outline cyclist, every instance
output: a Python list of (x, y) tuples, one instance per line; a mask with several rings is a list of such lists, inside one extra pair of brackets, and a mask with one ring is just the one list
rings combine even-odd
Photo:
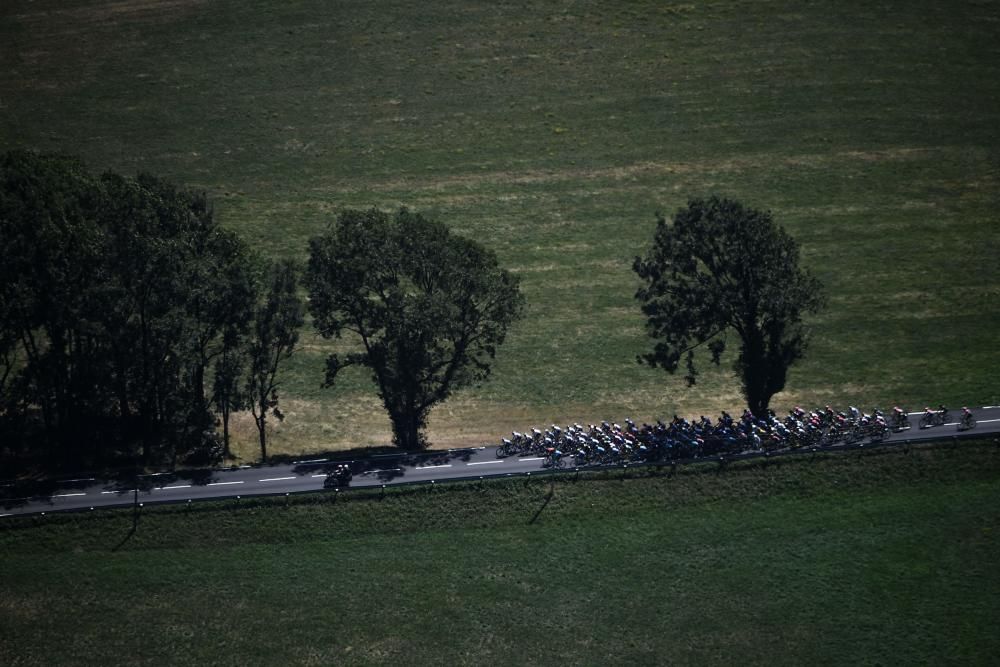
[(936, 424), (940, 425), (944, 425), (948, 421), (949, 417), (949, 412), (947, 408), (941, 403), (937, 412), (937, 418)]
[(548, 455), (548, 459), (547, 464), (552, 467), (559, 467), (560, 461), (562, 454), (560, 450), (554, 447), (547, 447), (546, 450)]
[(973, 428), (976, 424), (976, 422), (972, 412), (968, 407), (963, 407), (961, 417), (959, 421), (959, 429), (966, 429)]

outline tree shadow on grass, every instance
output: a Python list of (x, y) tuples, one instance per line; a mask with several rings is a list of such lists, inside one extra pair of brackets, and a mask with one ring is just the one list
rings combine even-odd
[(130, 541), (137, 531), (137, 524), (134, 523), (129, 531), (121, 541), (117, 545), (112, 548), (111, 552), (117, 552)]
[(542, 504), (528, 522), (528, 526), (534, 524), (542, 513), (546, 508), (554, 496), (555, 482), (554, 478), (550, 480), (550, 485), (548, 493), (546, 495)]
[(112, 548), (112, 552), (117, 552), (130, 541), (137, 531), (140, 519), (140, 513), (137, 489), (133, 493), (135, 494), (134, 499), (135, 503), (133, 507), (132, 516), (132, 524), (130, 529), (124, 537), (116, 546)]

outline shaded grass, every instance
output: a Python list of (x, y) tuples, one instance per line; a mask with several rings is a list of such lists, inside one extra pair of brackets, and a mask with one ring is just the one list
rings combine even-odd
[(863, 662), (989, 664), (1000, 649), (989, 622), (1000, 603), (1000, 578), (992, 564), (1000, 547), (1000, 458), (994, 445), (965, 443), (958, 447), (786, 461), (779, 466), (741, 465), (719, 475), (711, 468), (685, 469), (676, 476), (601, 474), (553, 483), (516, 481), (391, 491), (383, 498), (363, 492), (335, 503), (329, 495), (183, 508), (147, 508), (135, 537), (118, 552), (109, 551), (131, 525), (128, 512), (21, 519), (0, 527), (5, 576), (0, 586), (0, 656), (6, 664), (140, 664), (167, 659), (173, 664), (459, 663), (469, 664), (637, 662), (786, 664)]
[[(670, 214), (690, 197), (717, 192), (768, 209), (802, 242), (804, 259), (829, 287), (830, 309), (813, 322), (814, 344), (776, 404), (1000, 403), (990, 369), (1000, 367), (1000, 355), (990, 335), (1000, 327), (998, 252), (1000, 56), (997, 2), (838, 4), (720, 2), (677, 5), (533, 2), (517, 6), (439, 0), (427, 3), (219, 2), (13, 2), (0, 6), (0, 112), (0, 144), (80, 153), (97, 168), (152, 171), (209, 192), (220, 218), (268, 254), (303, 257), (306, 242), (341, 207), (410, 205), (489, 245), (521, 276), (530, 311), (502, 348), (492, 383), (465, 392), (431, 416), (431, 437), (437, 444), (470, 444), (555, 420), (638, 419), (739, 407), (738, 385), (727, 369), (706, 369), (697, 388), (633, 363), (649, 347), (635, 303), (630, 261), (652, 238), (655, 210)], [(384, 421), (364, 374), (348, 375), (335, 393), (319, 388), (326, 342), (306, 339), (310, 348), (286, 369), (283, 397), (311, 406), (274, 432), (274, 451), (305, 451), (386, 439)], [(240, 451), (253, 459), (252, 441)]]

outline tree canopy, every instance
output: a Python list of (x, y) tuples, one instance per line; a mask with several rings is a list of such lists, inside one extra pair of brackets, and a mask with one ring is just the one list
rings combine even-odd
[(220, 397), (206, 394), (206, 385), (227, 391), (233, 382), (212, 382), (212, 368), (241, 369), (234, 356), (249, 354), (240, 344), (246, 339), (262, 295), (261, 262), (233, 232), (220, 227), (204, 194), (178, 188), (147, 173), (131, 178), (112, 173), (92, 176), (77, 159), (14, 150), (0, 156), (0, 246), (5, 254), (0, 267), (0, 436), (10, 455), (35, 457), (44, 449), (51, 460), (73, 465), (98, 463), (131, 453), (134, 444), (140, 444), (142, 459), (176, 462), (179, 457), (210, 458), (215, 449), (213, 405)]
[(772, 396), (784, 388), (789, 367), (804, 354), (809, 336), (802, 315), (819, 311), (824, 303), (820, 282), (799, 265), (799, 245), (784, 229), (775, 223), (770, 212), (755, 210), (733, 200), (713, 197), (691, 200), (686, 208), (676, 211), (672, 224), (659, 215), (653, 244), (644, 257), (636, 257), (633, 268), (643, 283), (635, 294), (646, 316), (648, 334), (656, 341), (652, 352), (640, 356), (639, 361), (675, 374), (684, 358), (687, 382), (694, 384), (697, 374), (695, 351), (704, 346), (718, 365), (725, 350), (728, 335), (735, 334), (739, 340), (739, 352), (733, 366), (742, 383), (742, 391), (751, 411), (758, 416), (766, 413)]
[(326, 364), (326, 385), (331, 387), (341, 370), (354, 364), (368, 367), (392, 424), (395, 444), (410, 451), (427, 445), (423, 432), (430, 409), (448, 398), (454, 390), (488, 379), (497, 349), (504, 341), (509, 326), (522, 315), (524, 301), (517, 278), (499, 266), (495, 254), (473, 241), (455, 235), (443, 224), (404, 209), (392, 214), (373, 209), (343, 211), (325, 233), (311, 239), (306, 281), (310, 299), (309, 308), (318, 332), (326, 338), (338, 338), (347, 333), (358, 346), (353, 352), (330, 354)]

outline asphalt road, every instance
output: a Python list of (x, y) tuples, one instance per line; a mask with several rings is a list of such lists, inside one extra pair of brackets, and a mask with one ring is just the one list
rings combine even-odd
[[(212, 499), (325, 491), (332, 492), (337, 486), (328, 475), (342, 460), (313, 459), (279, 465), (197, 470), (152, 474), (121, 480), (89, 478), (62, 479), (26, 484), (14, 482), (0, 483), (0, 518), (49, 512), (75, 511), (156, 503), (181, 503)], [(365, 488), (414, 483), (426, 483), (546, 472), (541, 456), (519, 456), (497, 459), (494, 446), (424, 453), (416, 455), (388, 455), (352, 461), (353, 478), (345, 488)], [(925, 441), (1000, 433), (1000, 405), (973, 409), (978, 424), (972, 431), (959, 432), (955, 422), (927, 429), (916, 428), (920, 413), (911, 413), (912, 428), (892, 435), (878, 447), (908, 442)], [(858, 447), (837, 445), (826, 450), (839, 450)]]

